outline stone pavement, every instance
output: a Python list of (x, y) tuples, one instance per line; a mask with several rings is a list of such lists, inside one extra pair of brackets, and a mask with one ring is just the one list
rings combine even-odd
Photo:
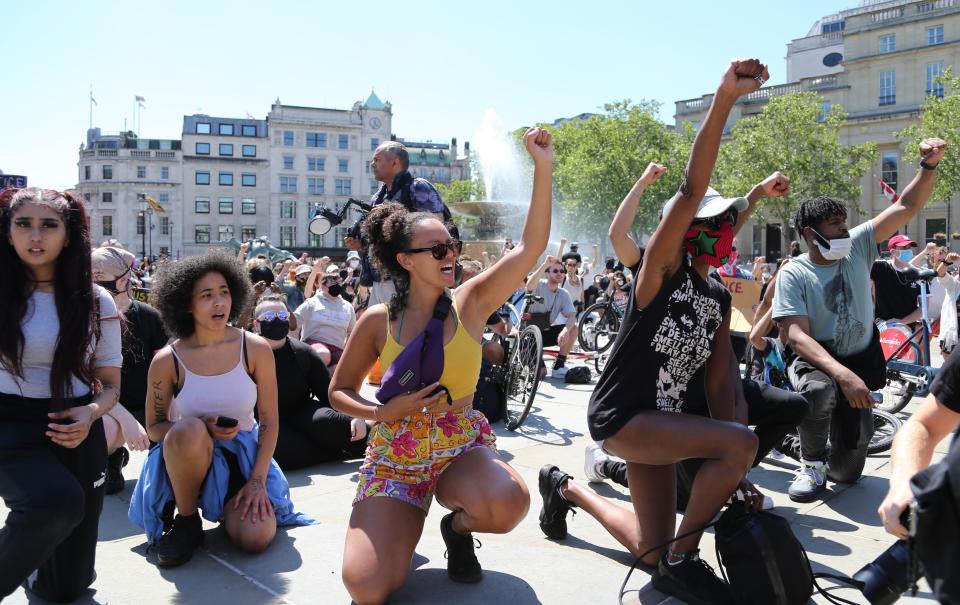
[[(515, 605), (585, 603), (617, 603), (618, 590), (633, 558), (585, 512), (569, 517), (569, 537), (560, 543), (545, 539), (538, 526), (539, 500), (536, 475), (541, 465), (551, 462), (582, 479), (583, 453), (587, 440), (586, 407), (592, 385), (564, 385), (561, 380), (546, 379), (526, 424), (513, 434), (496, 425), (500, 455), (520, 472), (531, 491), (531, 510), (517, 529), (507, 535), (482, 535), (478, 555), (484, 570), (484, 581), (468, 586), (453, 584), (446, 578), (444, 552), (438, 524), (445, 510), (436, 503), (429, 514), (406, 586), (389, 602), (396, 604), (447, 603), (466, 604), (511, 603)], [(135, 454), (126, 470), (127, 482), (124, 492), (107, 497), (101, 519), (97, 566), (98, 579), (83, 604), (263, 604), (350, 603), (339, 577), (345, 531), (355, 490), (357, 462), (327, 464), (288, 474), (295, 505), (319, 520), (318, 525), (280, 530), (273, 545), (262, 555), (248, 556), (230, 546), (222, 529), (206, 523), (206, 544), (188, 564), (166, 571), (152, 564), (143, 534), (126, 517), (129, 497), (145, 455)], [(785, 494), (796, 465), (791, 461), (766, 461), (750, 473), (751, 480), (774, 499), (777, 513), (787, 518), (809, 554), (815, 570), (852, 574), (887, 548), (893, 541), (883, 530), (875, 511), (886, 491), (890, 459), (884, 454), (869, 458), (863, 479), (853, 486), (831, 485), (823, 500), (808, 504), (792, 503)], [(646, 574), (636, 570), (631, 579), (625, 603), (649, 605), (680, 602), (654, 591)], [(629, 508), (627, 491), (611, 484), (590, 484), (597, 492)], [(708, 533), (702, 543), (704, 558), (716, 566), (712, 535)], [(13, 604), (43, 603), (19, 590), (6, 601)], [(841, 595), (866, 602), (848, 589)], [(937, 447), (938, 457), (947, 451), (947, 441)], [(919, 603), (921, 599), (902, 598), (901, 603)], [(923, 584), (919, 597), (931, 598)], [(812, 602), (826, 602), (817, 595)]]

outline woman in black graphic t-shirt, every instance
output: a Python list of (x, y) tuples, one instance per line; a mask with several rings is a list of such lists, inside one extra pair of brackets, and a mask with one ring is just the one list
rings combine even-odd
[[(758, 441), (745, 426), (733, 422), (735, 394), (730, 362), (729, 310), (731, 297), (721, 284), (707, 277), (710, 268), (720, 266), (728, 256), (739, 215), (748, 205), (744, 198), (723, 198), (708, 187), (726, 117), (739, 96), (757, 89), (767, 77), (766, 68), (756, 60), (733, 61), (723, 77), (707, 117), (697, 135), (681, 189), (663, 208), (662, 218), (647, 247), (630, 294), (626, 315), (589, 407), (588, 418), (592, 438), (602, 442), (605, 450), (625, 460), (634, 513), (613, 505), (591, 491), (577, 485), (555, 466), (546, 465), (540, 472), (540, 490), (545, 502), (540, 518), (541, 529), (550, 537), (561, 538), (566, 534), (565, 513), (574, 505), (597, 517), (612, 535), (648, 566), (658, 568), (652, 580), (656, 589), (694, 603), (733, 603), (730, 588), (699, 560), (697, 547), (702, 533), (695, 530), (708, 524), (738, 487), (752, 463)], [(666, 549), (648, 551), (674, 537), (676, 495), (675, 463), (693, 458), (706, 460), (694, 483), (691, 497), (677, 535), (692, 532)], [(705, 365), (707, 394), (712, 419), (685, 413), (688, 384), (696, 371)]]

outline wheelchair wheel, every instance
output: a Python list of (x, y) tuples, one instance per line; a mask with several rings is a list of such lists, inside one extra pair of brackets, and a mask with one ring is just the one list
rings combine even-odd
[(882, 401), (877, 403), (876, 409), (889, 414), (893, 414), (899, 412), (909, 403), (913, 396), (914, 389), (914, 385), (908, 381), (901, 379), (898, 372), (888, 370), (888, 374), (886, 382), (881, 392), (883, 397)]
[(506, 428), (512, 431), (521, 426), (529, 413), (540, 382), (540, 366), (542, 362), (543, 349), (542, 338), (539, 328), (535, 326), (527, 326), (518, 335), (509, 359), (505, 384), (506, 413), (504, 419)]
[(874, 429), (874, 433), (867, 448), (868, 454), (874, 454), (883, 452), (889, 450), (892, 445), (895, 435), (902, 425), (901, 420), (892, 414), (878, 409), (872, 410)]
[(620, 326), (620, 320), (616, 312), (610, 304), (603, 302), (589, 306), (583, 313), (578, 323), (578, 340), (582, 350), (586, 352), (594, 351), (601, 353), (609, 348), (615, 339)]

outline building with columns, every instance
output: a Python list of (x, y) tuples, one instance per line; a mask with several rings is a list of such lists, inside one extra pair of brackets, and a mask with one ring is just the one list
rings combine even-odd
[[(825, 108), (838, 103), (849, 115), (840, 135), (842, 142), (851, 146), (871, 141), (878, 145), (876, 164), (861, 180), (862, 194), (858, 202), (863, 214), (850, 216), (851, 225), (876, 215), (888, 205), (878, 180), (878, 176), (900, 193), (916, 172), (916, 164), (904, 160), (904, 144), (894, 134), (918, 121), (921, 107), (928, 96), (944, 96), (943, 85), (933, 81), (947, 69), (960, 63), (960, 0), (893, 0), (884, 2), (862, 1), (858, 7), (827, 16), (818, 21), (805, 37), (794, 40), (788, 44), (787, 71), (790, 81), (782, 85), (765, 87), (740, 99), (731, 114), (726, 131), (739, 119), (759, 113), (771, 97), (798, 91), (813, 91), (823, 96)], [(934, 233), (960, 233), (960, 205), (954, 200), (932, 201), (903, 231), (916, 241), (930, 241)], [(759, 226), (748, 224), (740, 234), (741, 247), (750, 242), (753, 254), (780, 255), (780, 225)], [(688, 122), (698, 125), (704, 118), (712, 96), (708, 94), (698, 98), (676, 101), (675, 121), (678, 129)], [(960, 246), (960, 241), (950, 240), (954, 246)]]
[[(134, 133), (104, 133), (98, 128), (88, 129), (86, 143), (79, 148), (78, 183), (75, 188), (87, 200), (91, 218), (91, 237), (94, 244), (110, 239), (119, 240), (125, 248), (139, 255), (160, 254), (178, 255), (183, 252), (184, 241), (177, 229), (183, 208), (182, 173), (182, 154), (179, 140), (138, 138)], [(144, 200), (147, 194), (157, 201), (163, 212), (156, 211)]]

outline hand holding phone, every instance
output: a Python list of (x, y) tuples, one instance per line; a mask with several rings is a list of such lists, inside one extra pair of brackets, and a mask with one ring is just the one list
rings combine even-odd
[(222, 415), (217, 417), (215, 424), (217, 427), (224, 428), (235, 428), (238, 424), (238, 420), (234, 418), (227, 416)]

